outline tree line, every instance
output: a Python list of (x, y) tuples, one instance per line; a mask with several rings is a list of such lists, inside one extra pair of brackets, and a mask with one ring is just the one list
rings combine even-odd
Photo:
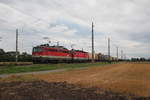
[[(6, 52), (2, 49), (0, 49), (0, 62), (14, 62), (16, 59), (16, 52), (14, 51), (10, 51)], [(23, 62), (32, 62), (32, 55), (25, 52), (19, 53), (18, 51), (18, 61)], [(142, 62), (141, 61), (143, 62), (146, 61), (150, 61), (150, 58), (147, 59), (143, 57), (141, 58), (132, 58), (129, 60), (126, 61), (138, 62)]]
[[(16, 59), (16, 52), (14, 51), (5, 52), (3, 49), (0, 49), (0, 62), (14, 62)], [(21, 53), (18, 52), (18, 61), (23, 62), (31, 62), (32, 60), (32, 55), (25, 52)]]
[(147, 58), (147, 59), (143, 57), (139, 58), (131, 58), (131, 61), (134, 62), (141, 62), (150, 61), (150, 58)]

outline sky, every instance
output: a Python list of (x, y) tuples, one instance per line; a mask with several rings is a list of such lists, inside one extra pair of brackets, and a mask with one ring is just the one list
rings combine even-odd
[[(86, 51), (91, 52), (91, 24), (93, 20), (94, 24), (95, 52), (100, 53), (107, 54), (107, 39), (110, 38), (111, 42), (111, 55), (116, 57), (116, 47), (119, 47), (119, 56), (122, 49), (127, 58), (136, 57), (150, 57), (150, 0), (0, 0), (0, 38), (0, 48), (2, 48), (6, 51), (15, 51), (15, 32), (17, 28), (19, 31), (19, 52), (26, 52), (31, 53), (34, 46), (45, 43), (48, 43), (48, 41), (51, 41), (50, 45), (56, 45), (56, 42), (59, 41), (59, 44), (71, 49), (71, 45), (74, 45), (73, 48), (78, 49), (82, 49)], [(50, 39), (44, 39), (44, 37), (48, 37)]]

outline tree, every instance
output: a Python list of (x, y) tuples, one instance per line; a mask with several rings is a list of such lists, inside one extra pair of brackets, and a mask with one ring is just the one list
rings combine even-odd
[(142, 58), (141, 56), (140, 61), (146, 61), (146, 60), (143, 56)]
[(3, 49), (2, 49), (0, 49), (0, 53), (1, 55), (6, 53), (5, 52)]
[[(0, 61), (3, 62), (15, 61), (16, 57), (16, 52), (14, 51), (5, 52), (3, 49), (0, 49)], [(17, 60), (24, 62), (31, 62), (32, 60), (32, 55), (27, 53), (28, 52), (24, 52), (21, 54), (18, 52), (19, 59)]]

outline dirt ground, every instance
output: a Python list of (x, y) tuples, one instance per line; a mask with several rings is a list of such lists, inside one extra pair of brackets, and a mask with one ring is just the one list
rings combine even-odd
[(35, 75), (33, 76), (39, 79), (42, 80), (49, 82), (61, 82), (65, 81), (71, 84), (77, 84), (88, 87), (96, 87), (113, 91), (127, 94), (133, 94), (139, 96), (150, 96), (150, 64), (138, 64), (129, 63), (125, 64), (118, 64), (108, 65), (104, 67), (94, 67), (86, 69), (81, 70), (68, 71), (66, 72), (52, 73), (41, 75)]
[[(20, 76), (13, 76), (8, 78), (8, 80), (6, 79), (1, 79), (0, 84), (0, 100), (150, 100), (150, 65), (149, 63), (145, 64), (141, 63), (126, 63), (122, 64), (117, 64), (109, 65), (98, 67), (90, 67), (86, 69), (70, 70), (71, 71), (58, 72), (43, 74), (30, 75)], [(22, 82), (15, 82), (15, 79), (22, 80)], [(7, 83), (4, 83), (4, 80), (7, 80)], [(10, 82), (10, 80), (14, 81), (14, 82)], [(25, 83), (25, 80), (29, 80), (27, 81)]]
[(143, 97), (139, 97), (123, 95), (117, 93), (113, 93), (108, 91), (101, 90), (96, 88), (83, 88), (72, 84), (68, 84), (65, 82), (54, 82), (50, 83), (42, 81), (33, 81), (31, 82), (21, 82), (5, 83), (1, 83), (0, 86), (0, 100), (150, 100), (150, 98)]

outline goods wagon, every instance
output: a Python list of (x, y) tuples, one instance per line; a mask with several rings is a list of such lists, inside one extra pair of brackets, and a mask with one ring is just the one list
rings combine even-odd
[(88, 61), (89, 60), (89, 56), (87, 52), (79, 50), (73, 50), (71, 51), (73, 56), (72, 58), (74, 61), (81, 62)]
[[(99, 60), (98, 54), (94, 53), (94, 60), (97, 61)], [(88, 53), (89, 58), (90, 62), (92, 59), (92, 53)]]

